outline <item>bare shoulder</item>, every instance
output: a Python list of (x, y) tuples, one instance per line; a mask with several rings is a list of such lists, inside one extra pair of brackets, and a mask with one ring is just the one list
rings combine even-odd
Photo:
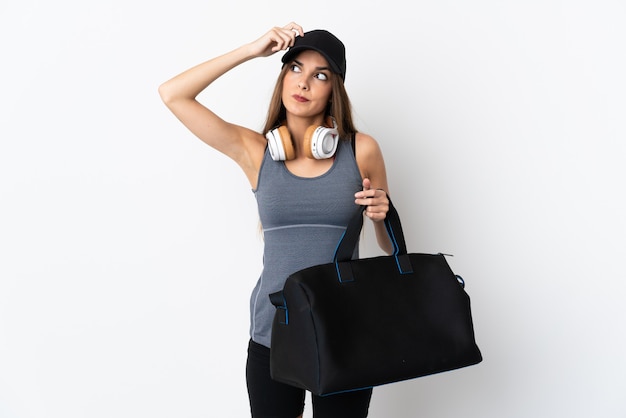
[(378, 142), (375, 138), (368, 134), (359, 132), (355, 137), (355, 145), (357, 162), (365, 164), (372, 162), (376, 160), (382, 159), (382, 152)]
[(371, 179), (372, 187), (387, 190), (387, 178), (385, 164), (382, 152), (378, 142), (370, 135), (362, 133), (357, 133), (355, 139), (355, 152), (357, 164), (362, 177)]

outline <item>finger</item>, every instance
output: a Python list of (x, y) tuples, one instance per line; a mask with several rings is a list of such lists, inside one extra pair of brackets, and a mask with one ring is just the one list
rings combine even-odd
[(271, 37), (272, 41), (274, 41), (275, 45), (273, 49), (276, 52), (282, 50), (287, 50), (291, 46), (292, 46), (295, 38), (295, 34), (293, 31), (281, 28), (275, 28)]
[(357, 192), (355, 196), (355, 203), (359, 205), (363, 205), (374, 208), (381, 207), (384, 211), (387, 206), (387, 202), (380, 197), (377, 197), (373, 194), (377, 191), (373, 190), (368, 190), (370, 191), (365, 191)]
[[(363, 179), (362, 184), (363, 189), (360, 191), (355, 193), (355, 198), (359, 199), (363, 199), (369, 197), (373, 197), (373, 195), (370, 186), (371, 188), (371, 184), (370, 179), (367, 178)], [(369, 204), (367, 203), (358, 203), (361, 204)], [(375, 190), (374, 193), (375, 195)]]
[(302, 27), (294, 22), (290, 22), (290, 23), (284, 26), (284, 29), (290, 30), (295, 32), (301, 36), (304, 36), (304, 32)]
[(276, 31), (282, 40), (281, 44), (279, 49), (284, 50), (294, 45), (296, 36), (298, 35), (303, 36), (304, 34), (302, 27), (293, 22), (292, 22), (281, 28), (276, 28)]
[(366, 208), (372, 216), (370, 217), (374, 217), (378, 219), (384, 219), (389, 210), (389, 206), (386, 202), (382, 202), (379, 204), (374, 205), (370, 205)]
[(372, 206), (368, 206), (365, 211), (365, 215), (372, 220), (377, 221), (379, 221), (385, 219), (387, 211), (379, 211), (374, 209), (376, 208)]

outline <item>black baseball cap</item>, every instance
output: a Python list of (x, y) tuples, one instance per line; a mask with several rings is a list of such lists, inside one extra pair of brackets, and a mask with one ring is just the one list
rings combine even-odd
[(343, 43), (335, 36), (331, 33), (325, 30), (314, 30), (304, 33), (304, 36), (297, 36), (293, 46), (283, 55), (282, 60), (283, 63), (291, 62), (297, 54), (304, 50), (315, 50), (324, 56), (328, 62), (332, 71), (338, 74), (345, 80), (346, 67), (345, 48)]

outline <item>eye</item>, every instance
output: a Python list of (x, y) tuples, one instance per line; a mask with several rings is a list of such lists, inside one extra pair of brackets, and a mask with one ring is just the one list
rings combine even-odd
[(299, 73), (301, 72), (301, 68), (296, 64), (292, 64), (290, 68), (291, 71)]
[(328, 75), (324, 73), (318, 73), (314, 76), (320, 80), (325, 81), (327, 81), (329, 79)]

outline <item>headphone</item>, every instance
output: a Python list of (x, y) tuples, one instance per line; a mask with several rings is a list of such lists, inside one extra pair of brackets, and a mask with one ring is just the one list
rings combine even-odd
[[(317, 126), (313, 125), (307, 128), (304, 135), (304, 146), (307, 157), (314, 159), (326, 159), (332, 157), (336, 151), (338, 143), (339, 135), (335, 118), (329, 117), (328, 122), (332, 122), (332, 128), (324, 126)], [(295, 149), (288, 130), (283, 123), (282, 125), (268, 132), (266, 135), (271, 156), (274, 161), (281, 161), (290, 160), (295, 158)]]

